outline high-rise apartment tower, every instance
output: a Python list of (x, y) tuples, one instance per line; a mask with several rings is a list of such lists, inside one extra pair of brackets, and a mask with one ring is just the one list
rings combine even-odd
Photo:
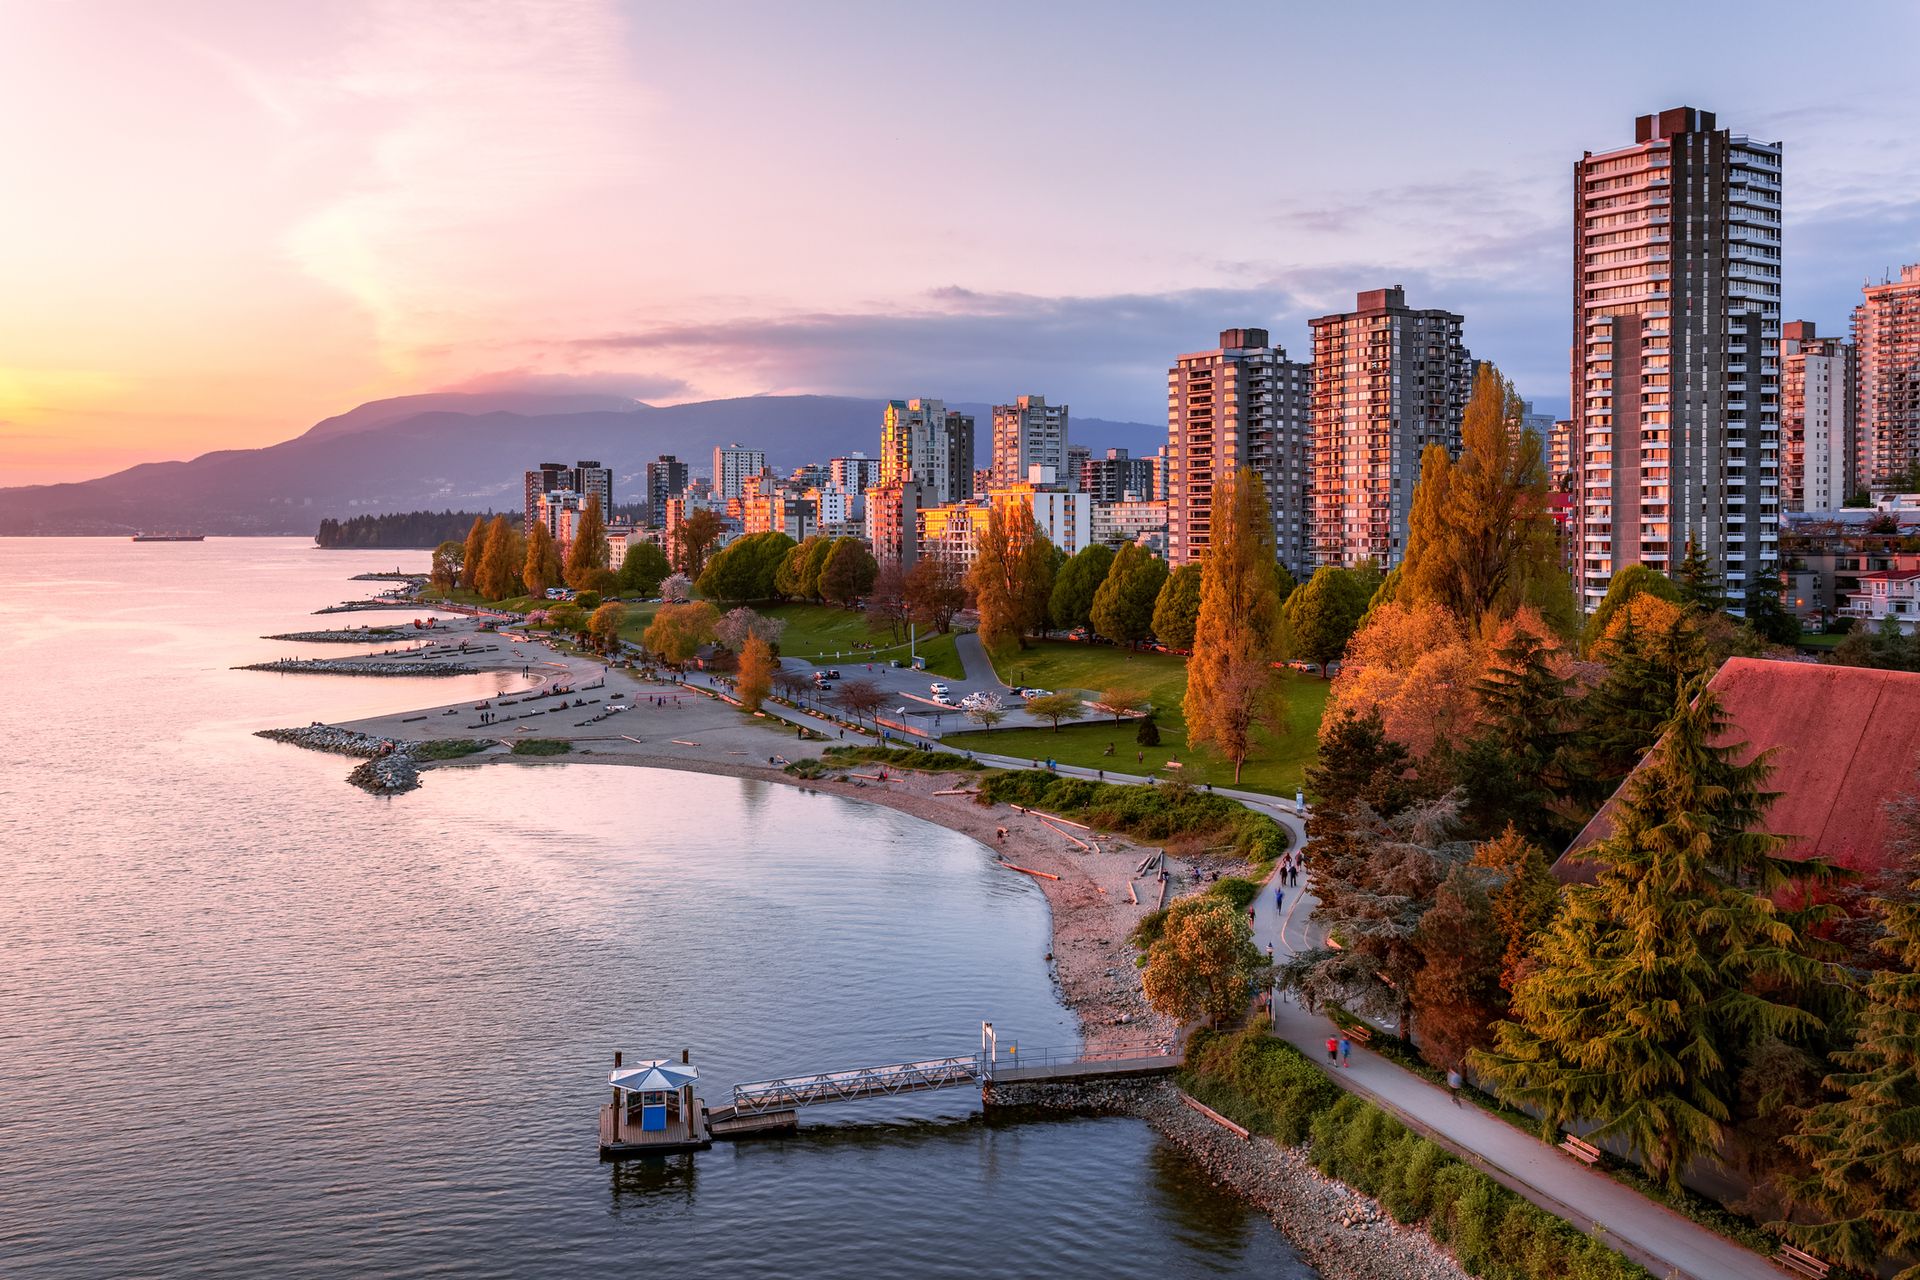
[(1859, 444), (1856, 462), (1858, 484), (1886, 488), (1907, 477), (1920, 461), (1920, 266), (1903, 266), (1899, 280), (1866, 286), (1853, 317), (1855, 357), (1857, 363), (1856, 398)]
[(1819, 338), (1813, 322), (1796, 321), (1783, 324), (1780, 359), (1782, 388), (1780, 493), (1782, 510), (1797, 512), (1828, 511), (1840, 507), (1854, 490), (1855, 425), (1852, 345), (1837, 338)]
[(1030, 466), (1039, 465), (1051, 468), (1054, 476), (1060, 483), (1072, 483), (1068, 458), (1069, 407), (1065, 405), (1048, 405), (1042, 396), (1022, 395), (1012, 404), (993, 406), (992, 468), (994, 484), (1007, 485), (1028, 481)]

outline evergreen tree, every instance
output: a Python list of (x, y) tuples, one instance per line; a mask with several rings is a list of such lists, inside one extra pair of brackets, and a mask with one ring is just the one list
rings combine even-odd
[(1152, 636), (1152, 614), (1168, 575), (1167, 563), (1146, 547), (1128, 543), (1118, 552), (1091, 603), (1090, 617), (1096, 633), (1118, 643), (1135, 644)]
[(1049, 615), (1055, 628), (1065, 630), (1092, 626), (1092, 608), (1095, 596), (1105, 581), (1115, 558), (1114, 549), (1097, 543), (1086, 547), (1072, 557), (1057, 575), (1049, 602)]
[(1908, 1262), (1894, 1280), (1920, 1280), (1920, 1119), (1920, 881), (1914, 881), (1908, 899), (1877, 903), (1887, 932), (1878, 946), (1897, 966), (1874, 973), (1867, 981), (1854, 1046), (1832, 1056), (1837, 1069), (1823, 1084), (1838, 1095), (1809, 1109), (1786, 1144), (1812, 1164), (1811, 1173), (1792, 1187), (1797, 1198), (1820, 1217), (1816, 1223), (1786, 1223), (1786, 1230), (1803, 1246), (1829, 1261), (1871, 1272), (1884, 1259), (1899, 1258)]
[(1210, 548), (1202, 564), (1201, 598), (1184, 704), (1189, 745), (1217, 745), (1225, 752), (1237, 742), (1236, 726), (1241, 710), (1233, 704), (1252, 692), (1251, 673), (1266, 673), (1276, 651), (1280, 624), (1269, 511), (1263, 485), (1252, 470), (1243, 468), (1214, 488)]
[(1566, 818), (1554, 809), (1565, 788), (1560, 769), (1568, 736), (1568, 679), (1556, 671), (1556, 651), (1539, 628), (1521, 624), (1519, 616), (1500, 635), (1490, 666), (1475, 688), (1482, 722), (1460, 750), (1453, 771), (1465, 790), (1464, 817), (1469, 832), (1484, 837), (1517, 822), (1532, 839), (1558, 844), (1571, 834)]
[(1560, 885), (1541, 849), (1524, 838), (1515, 827), (1509, 825), (1501, 835), (1476, 847), (1473, 858), (1475, 865), (1488, 868), (1497, 878), (1489, 897), (1493, 926), (1501, 941), (1500, 986), (1511, 992), (1524, 972), (1535, 943), (1551, 923), (1560, 899)]
[(1600, 808), (1658, 738), (1671, 713), (1676, 689), (1706, 670), (1706, 654), (1691, 617), (1669, 607), (1651, 629), (1640, 627), (1638, 615), (1657, 611), (1630, 606), (1611, 627), (1604, 652), (1608, 665), (1604, 678), (1577, 704), (1574, 729), (1564, 746), (1559, 772), (1565, 786), (1563, 809), (1570, 825), (1582, 825)]
[(485, 551), (488, 535), (488, 522), (482, 517), (476, 516), (466, 536), (461, 565), (459, 583), (462, 588), (476, 591), (478, 575)]
[(530, 536), (526, 538), (526, 549), (521, 576), (527, 594), (538, 597), (561, 581), (561, 567), (558, 549), (545, 523), (536, 521)]
[[(1703, 679), (1680, 699), (1660, 745), (1630, 781), (1615, 811), (1613, 835), (1582, 853), (1601, 867), (1596, 884), (1571, 887), (1554, 925), (1537, 947), (1537, 966), (1513, 992), (1514, 1019), (1497, 1024), (1494, 1048), (1474, 1055), (1475, 1064), (1507, 1100), (1538, 1109), (1551, 1127), (1596, 1122), (1591, 1138), (1624, 1137), (1666, 1187), (1675, 1191), (1689, 1162), (1713, 1155), (1727, 1138), (1748, 1047), (1766, 1036), (1790, 1041), (1822, 1029), (1818, 1019), (1789, 1001), (1820, 974), (1803, 938), (1766, 895), (1783, 885), (1788, 864), (1775, 857), (1781, 839), (1747, 828), (1768, 800), (1761, 788), (1770, 766), (1764, 756), (1739, 764), (1746, 744), (1716, 745), (1727, 724)], [(1721, 871), (1725, 863), (1754, 871), (1751, 889)]]
[(1724, 609), (1726, 602), (1722, 577), (1715, 565), (1691, 538), (1687, 541), (1685, 555), (1672, 576), (1672, 580), (1679, 592), (1679, 602), (1690, 608), (1713, 613)]
[(1171, 570), (1156, 601), (1152, 621), (1153, 634), (1163, 644), (1172, 648), (1185, 650), (1191, 648), (1199, 612), (1202, 569), (1198, 563), (1191, 563)]
[(567, 585), (578, 591), (595, 589), (599, 574), (608, 568), (610, 552), (607, 542), (605, 521), (598, 495), (589, 497), (567, 552), (564, 574)]
[(1783, 587), (1778, 571), (1771, 565), (1764, 565), (1750, 580), (1745, 597), (1744, 610), (1746, 623), (1763, 641), (1778, 645), (1792, 645), (1798, 641), (1801, 629), (1799, 621), (1785, 606), (1782, 599)]

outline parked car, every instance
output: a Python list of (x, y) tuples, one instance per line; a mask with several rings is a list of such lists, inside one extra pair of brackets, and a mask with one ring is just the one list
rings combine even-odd
[(942, 682), (933, 682), (930, 686), (930, 692), (937, 697), (945, 695), (949, 692), (949, 686)]
[(932, 701), (938, 705), (946, 707), (956, 707), (959, 705), (947, 693), (940, 693), (933, 696)]
[(841, 672), (836, 669), (831, 669), (826, 672), (826, 678), (836, 680), (841, 678)]
[(1051, 691), (1037, 688), (1025, 688), (1020, 691), (1020, 696), (1027, 700), (1043, 697), (1052, 696)]

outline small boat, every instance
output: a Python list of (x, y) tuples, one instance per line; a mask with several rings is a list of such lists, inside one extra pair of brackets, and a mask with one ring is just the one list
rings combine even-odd
[(143, 532), (132, 535), (131, 542), (199, 542), (204, 540), (206, 535), (197, 533), (147, 533)]

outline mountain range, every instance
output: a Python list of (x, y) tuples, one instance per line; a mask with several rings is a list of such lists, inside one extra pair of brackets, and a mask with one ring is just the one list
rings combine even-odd
[[(709, 471), (712, 448), (737, 441), (766, 451), (769, 465), (781, 471), (858, 451), (876, 456), (885, 400), (834, 396), (762, 396), (659, 406), (608, 395), (447, 392), (380, 399), (322, 421), (293, 439), (261, 448), (217, 451), (184, 461), (143, 464), (87, 482), (0, 488), (0, 535), (122, 535), (142, 530), (188, 530), (219, 535), (311, 534), (323, 518), (423, 509), (517, 510), (522, 500), (522, 472), (540, 462), (594, 459), (614, 469), (616, 502), (640, 499), (645, 463), (662, 454), (677, 454), (697, 475)], [(1165, 426), (1075, 417), (1069, 426), (1074, 440), (1100, 451), (1117, 446), (1148, 454), (1165, 443)], [(977, 466), (990, 451), (990, 405), (951, 404), (975, 415)]]

